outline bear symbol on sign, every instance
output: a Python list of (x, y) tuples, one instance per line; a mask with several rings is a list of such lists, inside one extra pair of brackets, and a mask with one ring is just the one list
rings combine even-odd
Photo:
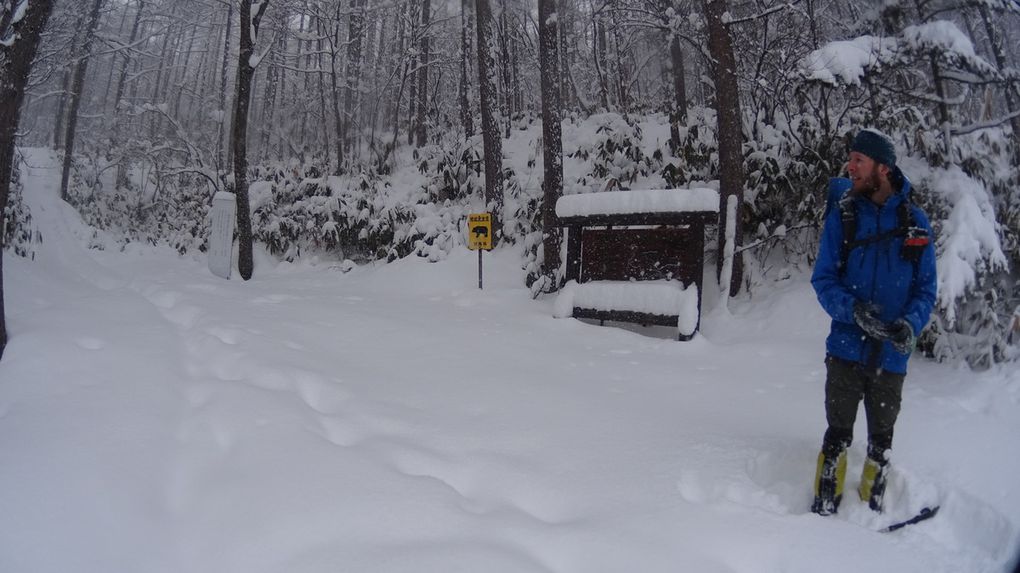
[(488, 228), (485, 226), (480, 225), (472, 228), (472, 232), (473, 232), (476, 238), (487, 237), (489, 233)]

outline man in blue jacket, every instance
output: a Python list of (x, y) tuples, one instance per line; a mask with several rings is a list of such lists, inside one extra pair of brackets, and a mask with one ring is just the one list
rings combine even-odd
[(822, 515), (835, 514), (841, 500), (846, 471), (846, 448), (850, 445), (859, 402), (864, 401), (868, 433), (867, 457), (857, 493), (875, 511), (881, 511), (895, 422), (898, 415), (908, 358), (914, 347), (915, 338), (928, 321), (936, 299), (936, 276), (935, 255), (930, 224), (924, 213), (909, 201), (910, 184), (896, 165), (895, 149), (889, 139), (874, 130), (859, 131), (852, 143), (847, 170), (853, 186), (826, 218), (812, 283), (822, 307), (833, 319), (827, 340), (825, 402), (828, 426), (818, 458), (812, 511)]

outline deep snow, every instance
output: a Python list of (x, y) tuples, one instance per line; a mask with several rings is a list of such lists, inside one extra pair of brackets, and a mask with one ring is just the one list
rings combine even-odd
[[(829, 324), (803, 274), (722, 305), (707, 291), (701, 334), (689, 343), (674, 342), (675, 329), (605, 327), (553, 316), (553, 297), (531, 300), (513, 248), (485, 254), (485, 291), (477, 290), (476, 254), (465, 251), (435, 265), (418, 258), (345, 270), (329, 263), (286, 264), (260, 258), (252, 281), (224, 280), (210, 274), (205, 260), (154, 247), (87, 249), (108, 243), (57, 198), (55, 162), (46, 152), (27, 150), (26, 199), (43, 238), (34, 261), (3, 255), (10, 342), (0, 367), (0, 571), (8, 572), (579, 572), (998, 572), (1009, 568), (1020, 541), (1020, 374), (1014, 365), (984, 373), (915, 359), (911, 363), (895, 445), (888, 515), (877, 516), (850, 494), (839, 516), (824, 518), (807, 513), (816, 454), (824, 427), (822, 396), (824, 337)], [(936, 519), (887, 535), (872, 530), (933, 500), (943, 505)], [(849, 494), (855, 487), (863, 456), (863, 419), (850, 458)]]

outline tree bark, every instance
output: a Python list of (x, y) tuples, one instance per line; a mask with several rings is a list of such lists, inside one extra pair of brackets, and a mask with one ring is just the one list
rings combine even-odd
[[(116, 70), (115, 64), (117, 59), (117, 54), (113, 53), (111, 56), (111, 61), (109, 67), (109, 75), (107, 80), (105, 93), (101, 101), (105, 104), (111, 101), (111, 90), (113, 89)], [(118, 36), (123, 34), (129, 11), (125, 8), (121, 17), (117, 32)]]
[(4, 24), (0, 29), (0, 36), (13, 39), (11, 45), (0, 45), (0, 358), (1, 360), (8, 340), (5, 316), (3, 278), (3, 256), (5, 244), (3, 229), (4, 215), (10, 192), (16, 139), (20, 118), (20, 111), (41, 35), (52, 10), (55, 0), (32, 0), (20, 22), (12, 23), (13, 11), (4, 13)]
[(53, 149), (58, 152), (62, 145), (63, 128), (67, 102), (69, 98), (70, 85), (72, 74), (69, 67), (65, 67), (61, 84), (62, 89), (54, 119), (53, 134)]
[(336, 156), (335, 175), (339, 175), (343, 172), (344, 156), (344, 142), (346, 137), (344, 133), (345, 125), (340, 105), (341, 101), (338, 82), (339, 73), (337, 64), (341, 42), (340, 27), (340, 4), (338, 3), (334, 14), (333, 31), (330, 38), (331, 43), (330, 50), (331, 74), (330, 75), (332, 96), (331, 100), (336, 134), (335, 148)]
[[(555, 0), (538, 0), (539, 22), (539, 55), (542, 101), (543, 151), (544, 167), (542, 217), (543, 229), (543, 274), (553, 281), (560, 266), (560, 256), (561, 232), (555, 212), (556, 201), (562, 194), (563, 182), (561, 116), (561, 95), (559, 91), (558, 16)], [(547, 287), (554, 291), (559, 285), (552, 281)]]
[(223, 143), (226, 117), (225, 111), (226, 97), (227, 75), (229, 61), (230, 43), (234, 5), (233, 0), (227, 3), (228, 8), (224, 36), (220, 83), (219, 100), (217, 109), (219, 122), (218, 128), (217, 147), (217, 169), (226, 171), (226, 165), (223, 155), (224, 147)]
[[(118, 147), (122, 128), (121, 100), (123, 96), (126, 77), (131, 58), (128, 50), (124, 50), (117, 83), (114, 99), (113, 136), (112, 147)], [(137, 8), (128, 43), (129, 47), (135, 42), (146, 0), (138, 0)], [(127, 175), (127, 161), (123, 159), (119, 162), (117, 169), (117, 187), (126, 186), (128, 180)]]
[(500, 99), (500, 113), (505, 133), (504, 137), (509, 139), (511, 132), (511, 120), (512, 110), (511, 105), (512, 95), (512, 83), (511, 76), (512, 66), (509, 46), (510, 42), (509, 27), (507, 17), (508, 11), (505, 0), (501, 0), (502, 5), (500, 9), (498, 27), (494, 21), (494, 25), (499, 32), (493, 40), (498, 40), (499, 65), (493, 68), (493, 72), (497, 69), (501, 72), (500, 77), (502, 89), (497, 91), (497, 96), (502, 95)]
[(944, 146), (945, 160), (951, 163), (953, 160), (952, 142), (950, 138), (950, 127), (952, 119), (951, 113), (947, 100), (947, 95), (943, 75), (939, 64), (935, 55), (931, 55), (929, 59), (932, 72), (932, 79), (936, 95), (938, 99), (937, 108), (940, 120), (940, 127), (944, 136)]
[(609, 94), (607, 72), (605, 68), (607, 57), (607, 36), (602, 16), (593, 16), (594, 33), (593, 38), (594, 43), (593, 50), (593, 58), (598, 78), (599, 86), (600, 107), (606, 112), (609, 108)]
[[(281, 77), (284, 73), (278, 64), (275, 52), (274, 57), (267, 64), (265, 75), (265, 87), (263, 93), (259, 125), (259, 155), (264, 160), (270, 160), (270, 154), (272, 129), (275, 112), (277, 88)], [(302, 137), (300, 141), (304, 140), (303, 136), (306, 110), (302, 118)], [(299, 159), (304, 162), (304, 152), (302, 148)], [(281, 23), (278, 29), (281, 33), (284, 25)]]
[(615, 82), (616, 102), (621, 111), (625, 114), (629, 113), (630, 99), (629, 89), (627, 83), (625, 61), (625, 55), (622, 48), (621, 27), (618, 21), (618, 12), (614, 9), (610, 15), (610, 26), (612, 37), (612, 48), (615, 56), (609, 59), (609, 68), (611, 77)]
[(195, 45), (198, 28), (197, 24), (192, 24), (187, 48), (184, 53), (184, 58), (183, 65), (178, 64), (175, 57), (175, 66), (178, 71), (173, 77), (173, 86), (176, 90), (174, 97), (174, 106), (173, 116), (176, 118), (181, 118), (180, 108), (181, 102), (184, 97), (187, 73), (191, 66), (192, 58), (195, 53)]
[[(345, 114), (344, 123), (345, 149), (349, 154), (352, 150), (355, 139), (354, 135), (356, 123), (355, 118), (355, 111), (359, 104), (358, 99), (360, 88), (361, 71), (363, 55), (364, 20), (365, 0), (352, 0), (348, 39), (347, 67), (344, 106)], [(423, 40), (427, 46), (427, 40)]]
[[(417, 130), (415, 122), (417, 121), (417, 107), (418, 103), (417, 90), (417, 69), (420, 56), (413, 53), (413, 48), (405, 67), (405, 72), (410, 74), (407, 124), (408, 124), (407, 133), (408, 146), (413, 144)], [(417, 35), (416, 30), (418, 29), (416, 8), (417, 4), (409, 3), (407, 9), (409, 15), (408, 19), (411, 24), (410, 37), (406, 40), (409, 47), (413, 44)]]
[(255, 43), (260, 22), (269, 4), (268, 0), (261, 0), (253, 14), (253, 0), (241, 0), (239, 31), (240, 35), (236, 85), (236, 91), (232, 130), (233, 165), (237, 203), (237, 215), (239, 250), (238, 270), (243, 280), (249, 280), (253, 273), (253, 242), (251, 217), (246, 174), (247, 168), (247, 121), (250, 104), (251, 84), (257, 62), (253, 62)]
[(316, 49), (317, 55), (318, 83), (320, 114), (322, 119), (321, 123), (324, 145), (323, 149), (325, 153), (324, 160), (328, 167), (331, 144), (330, 135), (327, 118), (328, 118), (326, 102), (326, 85), (323, 68), (323, 58), (324, 38), (327, 32), (327, 28), (323, 24), (321, 15), (317, 10), (316, 17), (316, 26), (317, 36)]
[(567, 38), (573, 28), (573, 13), (567, 13), (566, 0), (557, 0), (557, 25), (559, 50), (560, 90), (561, 98), (564, 108), (569, 108), (575, 105), (569, 77), (569, 71), (572, 63), (568, 49)]
[[(1006, 70), (1009, 66), (1005, 51), (1002, 37), (995, 25), (993, 25), (988, 8), (980, 4), (979, 10), (983, 24), (985, 28), (996, 64), (999, 70)], [(1012, 129), (1014, 157), (1015, 164), (1020, 165), (1020, 117), (1013, 117), (1010, 122)], [(1008, 114), (1012, 114), (1018, 110), (1017, 96), (1013, 86), (1007, 83), (1004, 87)]]
[(91, 43), (98, 23), (100, 10), (103, 0), (95, 0), (88, 17), (88, 21), (82, 43), (72, 82), (66, 132), (64, 144), (65, 148), (61, 182), (61, 199), (66, 200), (71, 167), (75, 142), (75, 136), (81, 99), (88, 62)]
[(471, 46), (469, 33), (470, 27), (470, 0), (461, 0), (461, 76), (459, 90), (459, 108), (462, 127), (466, 139), (472, 137), (474, 133), (473, 117), (471, 111), (468, 95), (469, 91), (469, 74)]
[[(736, 64), (731, 38), (723, 17), (728, 8), (726, 0), (706, 0), (706, 12), (709, 37), (709, 50), (714, 60), (712, 68), (715, 87), (715, 103), (718, 119), (720, 190), (719, 252), (717, 274), (721, 275), (724, 259), (723, 254), (725, 245), (728, 214), (728, 197), (736, 196), (734, 247), (739, 246), (742, 242), (741, 212), (743, 207), (744, 180), (742, 147), (743, 139)], [(732, 263), (732, 271), (729, 294), (734, 296), (739, 290), (743, 276), (742, 258), (736, 255)]]
[(674, 152), (680, 147), (680, 136), (679, 127), (686, 124), (688, 115), (684, 59), (679, 37), (673, 34), (670, 40), (670, 57), (673, 93), (673, 100), (671, 108), (671, 135), (670, 142)]
[[(120, 69), (115, 98), (114, 100), (115, 112), (120, 111), (120, 102), (123, 96), (128, 67), (131, 60), (129, 53), (126, 49), (122, 55), (123, 60)], [(137, 5), (137, 10), (128, 43), (130, 45), (134, 44), (138, 32), (142, 15), (144, 10), (145, 0), (138, 0)]]
[(431, 9), (430, 0), (422, 0), (421, 11), (421, 21), (420, 58), (418, 71), (416, 136), (416, 146), (423, 147), (427, 141), (427, 131), (426, 127), (428, 95), (428, 76), (430, 41), (430, 15)]
[[(163, 93), (161, 87), (163, 84), (163, 78), (165, 73), (166, 63), (169, 59), (172, 38), (175, 34), (175, 26), (172, 20), (164, 32), (162, 45), (156, 77), (149, 94), (149, 103), (152, 105), (159, 105), (166, 102), (159, 100)], [(156, 127), (160, 120), (159, 115), (153, 115), (149, 124), (149, 135), (150, 139), (154, 138)], [(171, 7), (171, 15), (175, 11)]]
[(486, 208), (492, 215), (493, 225), (492, 229), (494, 244), (502, 235), (501, 223), (503, 203), (502, 145), (499, 124), (493, 107), (498, 105), (494, 72), (494, 61), (491, 43), (493, 21), (490, 7), (489, 0), (476, 0), (476, 21), (479, 85), (485, 171), (485, 198)]

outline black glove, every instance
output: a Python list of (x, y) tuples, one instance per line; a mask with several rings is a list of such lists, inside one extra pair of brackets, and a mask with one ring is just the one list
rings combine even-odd
[(854, 304), (853, 317), (855, 322), (864, 332), (867, 337), (876, 340), (885, 340), (889, 338), (889, 328), (878, 316), (881, 310), (879, 306), (873, 303), (860, 301)]
[(896, 351), (902, 354), (908, 354), (913, 350), (915, 342), (915, 337), (912, 326), (905, 319), (901, 318), (895, 321), (889, 329), (888, 339)]

